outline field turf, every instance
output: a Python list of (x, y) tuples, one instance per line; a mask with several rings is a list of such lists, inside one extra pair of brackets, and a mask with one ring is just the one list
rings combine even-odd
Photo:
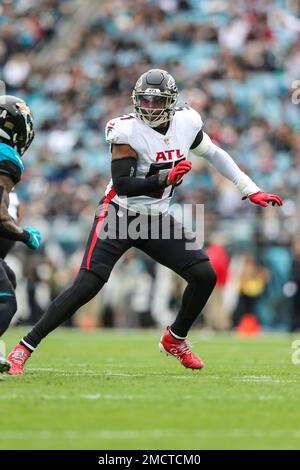
[[(300, 449), (300, 365), (291, 365), (292, 340), (300, 337), (281, 334), (261, 336), (254, 339), (240, 339), (233, 335), (211, 335), (193, 331), (191, 337), (194, 347), (206, 363), (206, 368), (201, 372), (186, 370), (174, 359), (159, 353), (157, 345), (161, 331), (100, 331), (86, 332), (62, 329), (50, 335), (28, 363), (26, 375), (21, 377), (6, 377), (0, 384), (0, 449), (245, 449)], [(12, 328), (5, 336), (7, 350), (11, 348), (25, 331)]]

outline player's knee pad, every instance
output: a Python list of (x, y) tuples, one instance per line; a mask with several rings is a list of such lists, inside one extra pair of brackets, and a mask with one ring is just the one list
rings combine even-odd
[(97, 294), (105, 283), (102, 279), (95, 274), (89, 271), (85, 270), (80, 270), (78, 275), (73, 284), (72, 289), (75, 295), (79, 296), (83, 300), (87, 302), (97, 295)]
[(215, 287), (217, 278), (214, 269), (209, 261), (204, 261), (195, 264), (187, 268), (183, 271), (182, 276), (188, 283), (192, 283), (201, 286), (205, 286), (212, 291)]
[(104, 280), (103, 280), (98, 276), (92, 272), (85, 270), (80, 270), (80, 271), (75, 281), (74, 286), (80, 289), (83, 294), (86, 293), (86, 295), (91, 296), (89, 295), (95, 296), (100, 290), (104, 284)]
[(17, 305), (16, 298), (13, 292), (11, 291), (9, 292), (1, 292), (0, 295), (0, 336), (2, 336), (7, 329), (17, 309)]
[(49, 308), (53, 307), (58, 310), (68, 309), (72, 311), (76, 310), (89, 301), (97, 294), (105, 282), (96, 275), (91, 272), (81, 269), (79, 273), (73, 284), (60, 294), (57, 297), (51, 304)]

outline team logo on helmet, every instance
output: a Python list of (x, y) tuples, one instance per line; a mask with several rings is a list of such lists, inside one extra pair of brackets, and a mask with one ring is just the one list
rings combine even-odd
[(30, 108), (23, 100), (17, 97), (9, 95), (4, 95), (1, 100), (0, 105), (0, 138), (4, 140), (6, 143), (14, 148), (22, 155), (29, 147), (34, 137), (34, 131), (33, 116)]

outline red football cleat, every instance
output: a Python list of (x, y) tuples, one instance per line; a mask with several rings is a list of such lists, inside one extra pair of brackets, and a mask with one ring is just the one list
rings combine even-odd
[(161, 352), (165, 352), (167, 355), (171, 355), (178, 359), (184, 367), (194, 369), (203, 369), (204, 365), (203, 361), (192, 352), (189, 345), (186, 340), (180, 340), (176, 339), (171, 335), (170, 331), (170, 327), (168, 326), (163, 336), (162, 336), (159, 344), (159, 348)]
[(24, 367), (27, 360), (31, 355), (31, 354), (23, 345), (19, 344), (12, 350), (13, 351), (9, 354), (8, 359), (11, 363), (11, 367), (10, 369), (7, 373), (11, 375), (20, 375), (24, 374)]

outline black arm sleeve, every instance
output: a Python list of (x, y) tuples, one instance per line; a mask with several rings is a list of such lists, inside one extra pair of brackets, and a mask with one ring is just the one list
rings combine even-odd
[(116, 193), (120, 196), (132, 196), (149, 195), (154, 192), (162, 189), (167, 186), (167, 176), (170, 170), (162, 171), (158, 174), (143, 178), (136, 177), (137, 160), (133, 157), (126, 157), (123, 158), (112, 160), (111, 169), (113, 183)]
[(201, 129), (196, 136), (196, 137), (190, 148), (191, 149), (193, 149), (197, 147), (201, 142), (203, 138), (203, 132)]

